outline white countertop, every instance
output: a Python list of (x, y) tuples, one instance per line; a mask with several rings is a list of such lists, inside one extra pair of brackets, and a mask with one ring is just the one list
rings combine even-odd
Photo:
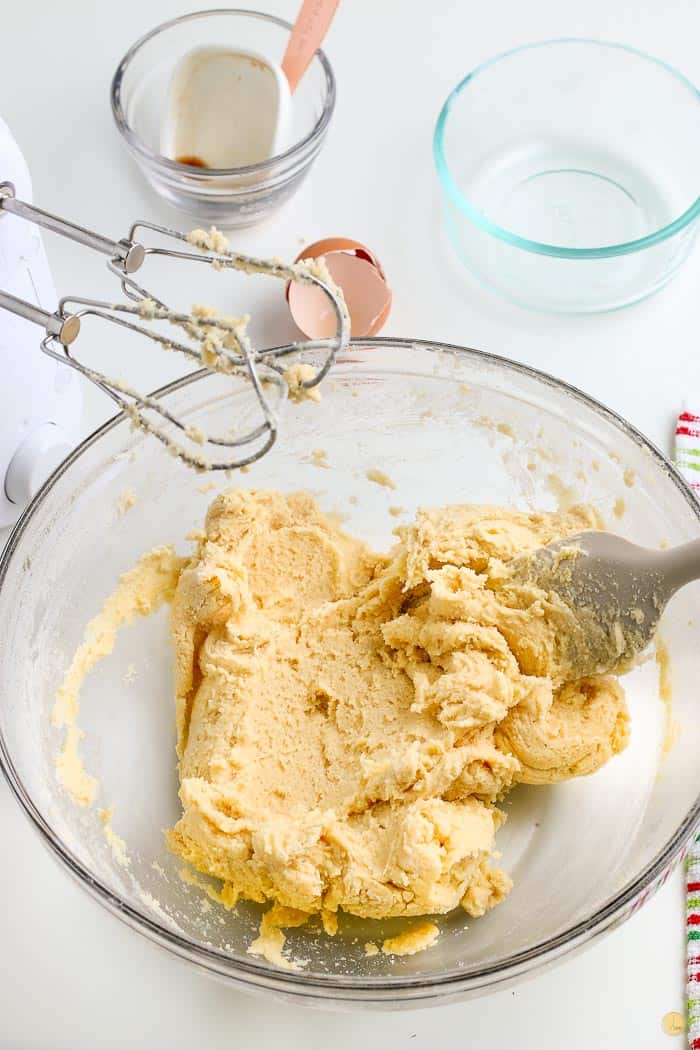
[[(574, 383), (621, 413), (667, 451), (675, 415), (684, 397), (700, 391), (698, 339), (700, 251), (667, 289), (649, 301), (612, 315), (570, 320), (529, 314), (478, 291), (456, 268), (439, 233), (430, 137), (437, 111), (448, 90), (476, 63), (511, 46), (546, 37), (584, 35), (624, 41), (666, 59), (695, 81), (700, 81), (700, 9), (695, 0), (586, 0), (494, 0), (476, 5), (453, 0), (428, 5), (404, 0), (344, 0), (326, 46), (339, 83), (338, 105), (327, 143), (306, 184), (284, 212), (262, 227), (233, 237), (235, 247), (290, 257), (314, 238), (341, 233), (365, 241), (379, 254), (394, 290), (394, 308), (384, 333), (462, 343), (522, 360)], [(583, 1050), (595, 1046), (650, 1050), (683, 1045), (661, 1031), (665, 1012), (683, 1009), (683, 891), (680, 871), (631, 921), (576, 958), (515, 988), (476, 1001), (432, 1010), (342, 1015), (274, 1004), (240, 994), (200, 974), (138, 937), (97, 906), (53, 864), (2, 782), (0, 789), (3, 862), (0, 866), (0, 1047), (82, 1050), (245, 1047), (350, 1048), (362, 1044), (437, 1050), (472, 1047), (527, 1050)], [(0, 111), (21, 145), (33, 174), (36, 203), (117, 237), (125, 236), (132, 218), (147, 217), (187, 226), (152, 195), (124, 152), (111, 120), (107, 93), (112, 70), (131, 41), (158, 22), (188, 9), (165, 0), (104, 2), (26, 0), (3, 11)], [(109, 279), (94, 257), (47, 234), (46, 242), (57, 286), (62, 293), (109, 295)], [(112, 412), (96, 391), (86, 393), (85, 434)], [(154, 357), (142, 373), (148, 389), (169, 378), (170, 361)], [(284, 341), (291, 331), (281, 313), (265, 323), (268, 342)], [(266, 0), (265, 9), (293, 19), (297, 0)]]

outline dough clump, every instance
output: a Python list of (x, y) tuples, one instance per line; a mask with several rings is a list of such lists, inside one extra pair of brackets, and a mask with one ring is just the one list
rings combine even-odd
[(176, 712), (182, 817), (168, 834), (169, 848), (200, 871), (226, 880), (241, 897), (311, 914), (344, 911), (363, 917), (422, 916), (462, 908), (478, 917), (506, 897), (511, 879), (491, 862), (497, 830), (505, 818), (496, 804), (516, 782), (544, 784), (595, 771), (627, 744), (628, 717), (622, 689), (612, 676), (571, 681), (562, 643), (570, 614), (554, 597), (508, 579), (508, 562), (527, 551), (599, 524), (590, 508), (578, 506), (561, 513), (521, 513), (491, 506), (456, 506), (419, 511), (414, 524), (397, 529), (398, 543), (384, 555), (344, 533), (307, 494), (238, 489), (225, 492), (213, 501), (197, 551), (181, 571), (173, 601), (172, 628), (176, 657)]

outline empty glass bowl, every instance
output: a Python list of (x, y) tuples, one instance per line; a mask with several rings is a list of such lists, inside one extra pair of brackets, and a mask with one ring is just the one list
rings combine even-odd
[(463, 262), (482, 283), (521, 305), (547, 311), (583, 313), (614, 309), (634, 302), (658, 290), (674, 275), (689, 253), (700, 215), (700, 94), (686, 78), (663, 62), (623, 45), (583, 39), (559, 39), (526, 46), (501, 54), (469, 73), (448, 97), (439, 116), (434, 137), (434, 150), (449, 237)]
[[(672, 715), (681, 729), (669, 756), (662, 756), (668, 713), (658, 694), (658, 669), (651, 659), (623, 678), (633, 722), (629, 748), (597, 774), (549, 787), (517, 787), (503, 806), (509, 818), (496, 837), (502, 865), (515, 879), (509, 898), (480, 920), (459, 911), (436, 919), (442, 933), (434, 945), (415, 957), (366, 956), (364, 944), (400, 932), (406, 921), (372, 922), (342, 916), (337, 936), (327, 938), (316, 924), (288, 933), (289, 954), (307, 961), (299, 972), (280, 970), (245, 951), (257, 933), (261, 907), (244, 903), (228, 913), (179, 876), (182, 863), (166, 850), (162, 831), (179, 817), (171, 657), (166, 610), (121, 630), (114, 653), (94, 668), (83, 689), (79, 721), (86, 767), (100, 779), (99, 807), (113, 806), (113, 830), (125, 840), (132, 864), (124, 869), (111, 850), (96, 810), (77, 807), (56, 782), (55, 757), (62, 738), (48, 718), (54, 696), (86, 626), (124, 571), (152, 546), (171, 542), (184, 553), (191, 549), (184, 535), (200, 525), (214, 492), (119, 415), (86, 440), (45, 485), (17, 526), (0, 561), (0, 697), (0, 761), (14, 794), (46, 844), (82, 887), (129, 926), (194, 964), (238, 985), (309, 1003), (387, 1006), (433, 1004), (481, 992), (553, 961), (628, 917), (665, 878), (700, 816), (700, 727), (696, 690), (700, 674), (700, 584), (679, 592), (663, 615), (661, 630), (670, 654), (673, 683)], [(673, 469), (647, 441), (613, 413), (566, 385), (506, 360), (448, 346), (379, 339), (355, 342), (324, 385), (320, 404), (288, 405), (277, 446), (233, 485), (314, 491), (323, 509), (341, 514), (349, 531), (386, 550), (396, 523), (409, 521), (418, 506), (470, 501), (552, 509), (567, 494), (591, 501), (618, 531), (643, 544), (677, 543), (700, 535), (700, 507)], [(222, 431), (239, 408), (239, 396), (219, 378), (203, 374), (171, 384), (160, 394), (171, 410), (208, 431)], [(395, 492), (367, 481), (367, 468), (383, 469), (396, 484)], [(326, 450), (329, 469), (314, 466), (313, 448)], [(125, 514), (124, 492), (136, 500)]]
[(169, 84), (174, 68), (182, 56), (197, 46), (228, 45), (255, 52), (281, 63), (292, 25), (271, 15), (247, 10), (221, 9), (191, 13), (162, 24), (135, 42), (118, 65), (111, 87), (112, 110), (118, 128), (128, 148), (151, 186), (172, 205), (205, 223), (227, 228), (248, 226), (267, 218), (296, 192), (322, 146), (335, 106), (335, 78), (325, 54), (319, 49), (291, 99), (291, 132), (293, 145), (284, 152), (259, 163), (232, 169), (208, 169), (176, 162), (160, 154), (160, 138)]

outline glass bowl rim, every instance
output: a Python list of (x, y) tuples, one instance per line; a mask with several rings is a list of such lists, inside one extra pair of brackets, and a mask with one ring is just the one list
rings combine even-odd
[[(71, 874), (98, 902), (137, 932), (205, 970), (238, 984), (279, 991), (302, 1001), (315, 998), (344, 1003), (361, 1002), (416, 1001), (468, 994), (469, 990), (497, 984), (519, 976), (545, 964), (590, 941), (630, 913), (631, 908), (671, 870), (700, 820), (700, 794), (667, 842), (639, 874), (589, 916), (548, 939), (466, 974), (454, 970), (443, 975), (359, 977), (353, 975), (309, 974), (268, 967), (251, 959), (235, 959), (223, 951), (199, 944), (161, 924), (122, 899), (99, 878), (92, 875), (46, 821), (25, 788), (12, 759), (0, 723), (0, 767), (14, 797), (46, 846)], [(655, 444), (620, 415), (580, 389), (549, 374), (508, 358), (472, 348), (420, 339), (375, 337), (352, 339), (351, 349), (425, 350), (436, 353), (457, 355), (520, 375), (570, 397), (619, 430), (646, 452), (677, 488), (700, 525), (700, 505), (679, 472)], [(0, 600), (12, 557), (29, 523), (61, 477), (88, 450), (119, 425), (130, 423), (124, 412), (119, 412), (89, 434), (57, 468), (39, 489), (14, 526), (0, 555)], [(153, 392), (152, 397), (165, 398), (211, 375), (205, 368), (169, 383)], [(353, 360), (343, 355), (337, 363)]]
[[(204, 17), (224, 15), (241, 15), (276, 24), (291, 31), (294, 25), (272, 14), (244, 8), (210, 8), (184, 14), (160, 23), (133, 43), (119, 62), (112, 79), (110, 89), (110, 99), (112, 112), (117, 128), (129, 146), (145, 161), (159, 166), (173, 173), (197, 174), (201, 179), (204, 170), (196, 166), (179, 163), (150, 148), (135, 133), (127, 120), (122, 103), (123, 80), (129, 66), (136, 55), (149, 41), (177, 25)], [(314, 57), (319, 59), (325, 75), (326, 95), (321, 113), (312, 130), (305, 136), (283, 152), (254, 164), (232, 168), (208, 168), (204, 173), (206, 177), (228, 177), (260, 174), (264, 175), (284, 161), (291, 160), (316, 144), (326, 132), (335, 107), (336, 95), (336, 81), (331, 65), (323, 50), (318, 48)]]
[(450, 111), (463, 93), (477, 76), (501, 61), (527, 51), (545, 47), (574, 44), (621, 50), (651, 63), (670, 74), (700, 102), (700, 90), (683, 74), (668, 63), (639, 49), (617, 42), (585, 37), (560, 37), (529, 43), (502, 52), (481, 63), (468, 73), (450, 93), (441, 108), (435, 127), (433, 138), (433, 157), (441, 186), (445, 194), (469, 220), (492, 236), (514, 247), (533, 253), (557, 258), (578, 259), (594, 259), (621, 256), (649, 248), (677, 234), (700, 216), (700, 196), (678, 217), (666, 225), (640, 238), (625, 242), (597, 247), (577, 248), (553, 245), (520, 236), (490, 220), (463, 194), (452, 177), (444, 148), (444, 138)]

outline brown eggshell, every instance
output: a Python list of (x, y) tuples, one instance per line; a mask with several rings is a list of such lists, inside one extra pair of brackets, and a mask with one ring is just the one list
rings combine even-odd
[(349, 238), (337, 237), (330, 237), (314, 242), (303, 250), (297, 257), (295, 261), (310, 258), (317, 258), (333, 252), (348, 252), (366, 260), (376, 268), (385, 280), (385, 275), (380, 262), (368, 247), (359, 242)]
[[(348, 238), (334, 237), (316, 242), (303, 250), (295, 260), (324, 257), (331, 276), (343, 291), (351, 322), (351, 334), (357, 338), (376, 334), (384, 324), (390, 311), (392, 298), (380, 263), (365, 245)], [(287, 300), (295, 323), (308, 338), (327, 338), (336, 333), (335, 314), (327, 297), (319, 288), (290, 281), (286, 289)]]

